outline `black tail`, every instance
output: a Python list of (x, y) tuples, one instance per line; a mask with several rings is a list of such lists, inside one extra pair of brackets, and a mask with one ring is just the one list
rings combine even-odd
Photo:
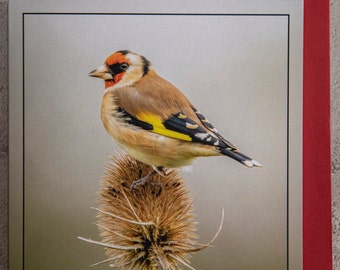
[(262, 165), (257, 161), (235, 150), (231, 150), (224, 148), (220, 148), (219, 150), (221, 154), (225, 155), (237, 161), (250, 168), (253, 167), (262, 167)]

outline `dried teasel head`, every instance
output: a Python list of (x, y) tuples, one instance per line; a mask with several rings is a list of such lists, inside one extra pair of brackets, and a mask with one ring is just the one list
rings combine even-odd
[(149, 166), (137, 161), (129, 156), (121, 154), (119, 158), (112, 158), (112, 162), (108, 165), (105, 176), (103, 177), (100, 192), (99, 207), (95, 208), (98, 212), (98, 226), (101, 231), (102, 242), (95, 241), (79, 237), (79, 239), (105, 247), (108, 259), (95, 264), (109, 263), (110, 266), (124, 269), (159, 270), (182, 269), (183, 265), (191, 269), (195, 269), (189, 265), (190, 254), (206, 248), (216, 238), (222, 226), (223, 217), (219, 230), (211, 241), (204, 245), (196, 243), (197, 236), (195, 232), (195, 224), (192, 206), (193, 201), (185, 187), (184, 183), (176, 171), (166, 171), (165, 175), (153, 174), (149, 182), (135, 190), (130, 189), (132, 182), (150, 173), (153, 169)]

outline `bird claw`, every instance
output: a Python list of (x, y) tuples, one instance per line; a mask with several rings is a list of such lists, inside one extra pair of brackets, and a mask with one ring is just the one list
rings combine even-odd
[(130, 187), (131, 192), (132, 191), (136, 191), (137, 190), (139, 186), (143, 186), (144, 185), (148, 182), (149, 182), (150, 178), (150, 174), (148, 174), (148, 175), (137, 180), (133, 181)]
[(158, 189), (157, 191), (153, 191), (153, 193), (157, 196), (161, 193), (162, 189), (162, 187), (161, 183), (157, 182), (151, 181), (151, 176), (156, 173), (159, 172), (154, 170), (153, 171), (144, 177), (141, 178), (137, 180), (133, 181), (130, 187), (130, 189), (132, 192), (136, 192), (137, 191), (139, 186), (142, 186), (146, 184), (146, 183), (150, 183), (151, 184)]

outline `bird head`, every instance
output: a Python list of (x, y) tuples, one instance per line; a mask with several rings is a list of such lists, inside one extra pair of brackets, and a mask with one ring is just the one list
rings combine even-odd
[(94, 70), (89, 73), (89, 76), (101, 78), (105, 81), (105, 89), (112, 89), (124, 86), (132, 85), (144, 76), (149, 73), (152, 68), (151, 64), (146, 58), (142, 56), (127, 50), (121, 50), (114, 53), (108, 57), (105, 61), (103, 65)]

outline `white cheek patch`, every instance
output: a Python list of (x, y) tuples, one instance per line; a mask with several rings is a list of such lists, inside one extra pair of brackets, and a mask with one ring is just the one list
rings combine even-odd
[(138, 55), (134, 55), (136, 54), (129, 53), (127, 57), (126, 57), (130, 62), (131, 65), (134, 65), (140, 62), (141, 62), (140, 56)]

